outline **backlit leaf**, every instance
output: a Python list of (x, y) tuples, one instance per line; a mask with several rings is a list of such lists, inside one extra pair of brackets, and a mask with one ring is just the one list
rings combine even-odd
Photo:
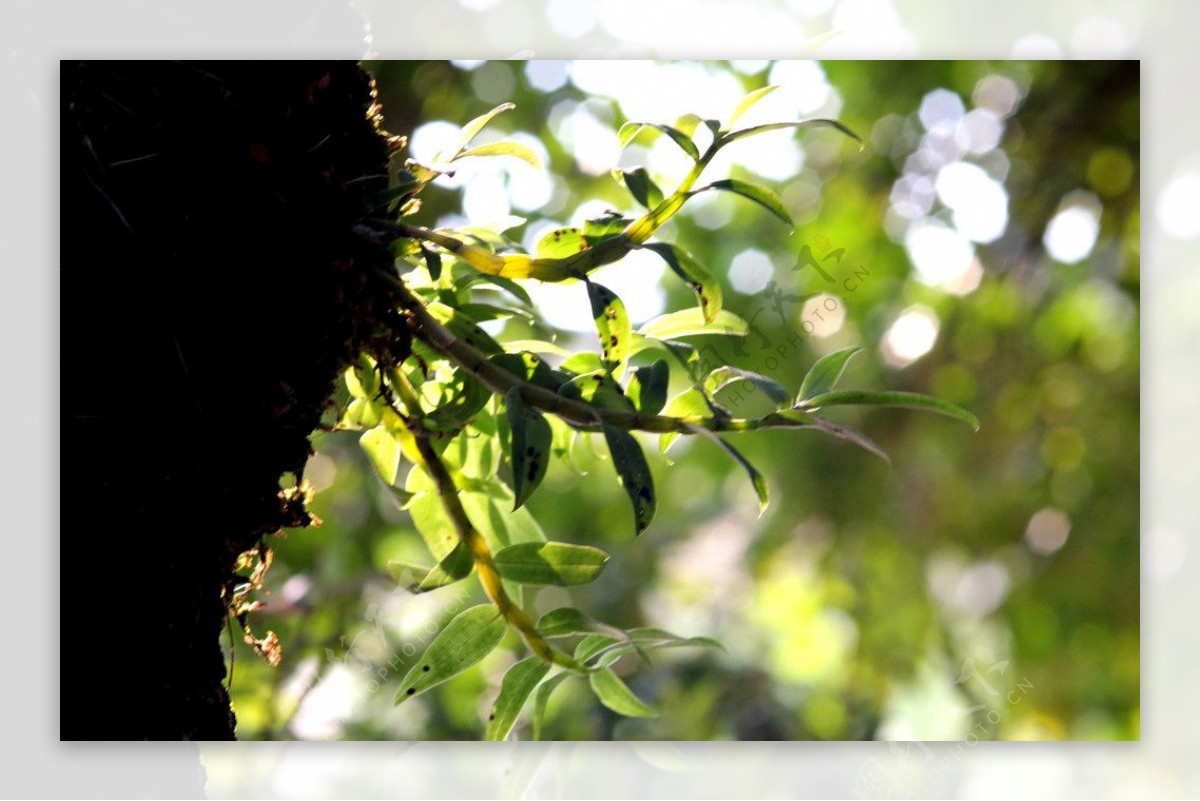
[(485, 144), (467, 149), (459, 153), (454, 160), (471, 157), (500, 156), (511, 156), (521, 160), (540, 170), (542, 166), (540, 159), (533, 150), (522, 144), (511, 141), (505, 141)]
[(739, 118), (755, 104), (764, 97), (780, 87), (777, 85), (769, 85), (753, 91), (744, 96), (732, 112), (726, 123), (726, 129), (732, 129)]
[(979, 419), (970, 412), (957, 405), (941, 399), (921, 394), (897, 391), (875, 391), (852, 390), (828, 392), (807, 398), (799, 407), (803, 409), (815, 409), (832, 406), (847, 405), (868, 405), (902, 407), (920, 409), (936, 412), (959, 420), (968, 424), (975, 430), (979, 429)]
[(626, 389), (626, 395), (640, 412), (647, 414), (657, 414), (665, 404), (670, 372), (666, 361), (659, 359), (648, 366), (639, 367), (635, 369)]
[(668, 265), (696, 294), (699, 307), (706, 323), (713, 323), (721, 311), (723, 303), (723, 293), (719, 282), (685, 250), (675, 245), (666, 243), (650, 243), (642, 246), (656, 253), (666, 261)]
[(537, 689), (533, 714), (531, 720), (534, 740), (540, 740), (547, 705), (552, 694), (565, 680), (571, 677), (572, 673), (564, 672), (551, 677), (541, 684)]
[[(707, 416), (711, 416), (709, 403), (702, 392), (695, 388), (690, 388), (674, 397), (661, 413), (666, 416), (681, 418), (703, 418)], [(672, 442), (679, 436), (679, 432), (668, 432), (660, 435), (660, 452), (665, 454)]]
[(723, 179), (714, 182), (706, 188), (732, 192), (756, 202), (788, 225), (792, 225), (791, 218), (778, 195), (768, 188), (755, 184), (735, 179)]
[(819, 359), (808, 372), (802, 382), (797, 399), (797, 404), (803, 404), (806, 400), (833, 390), (844, 371), (849, 360), (862, 349), (857, 347), (851, 347), (834, 352)]
[(623, 178), (626, 186), (637, 202), (649, 210), (653, 209), (663, 202), (663, 193), (650, 177), (643, 166), (623, 172)]
[(567, 258), (587, 249), (589, 245), (583, 236), (583, 232), (580, 228), (565, 227), (551, 230), (539, 241), (536, 247), (536, 257), (541, 258)]
[(690, 430), (713, 441), (744, 468), (751, 480), (760, 504), (759, 515), (761, 516), (769, 504), (769, 493), (766, 479), (735, 447), (712, 431), (701, 426), (693, 426)]
[(624, 304), (616, 294), (602, 285), (589, 281), (587, 285), (588, 295), (601, 347), (602, 357), (611, 371), (623, 363), (627, 357), (631, 346), (631, 325)]
[(496, 608), (490, 604), (481, 604), (467, 609), (455, 616), (435, 638), (417, 663), (411, 668), (402, 681), (396, 696), (396, 704), (450, 679), (482, 660), (499, 644), (506, 630), (505, 621)]
[(500, 692), (493, 706), (486, 731), (486, 739), (490, 741), (502, 741), (507, 737), (518, 717), (521, 710), (531, 694), (550, 669), (550, 665), (536, 656), (519, 661), (509, 668), (502, 679)]
[(745, 335), (748, 330), (748, 324), (735, 314), (723, 309), (709, 322), (698, 308), (691, 308), (665, 314), (648, 321), (637, 330), (639, 334), (664, 340), (686, 336), (703, 335)]
[(384, 425), (380, 425), (363, 433), (359, 440), (360, 445), (370, 459), (377, 472), (384, 482), (390, 486), (395, 484), (400, 461), (401, 449), (400, 444), (390, 430)]
[(721, 366), (711, 371), (704, 381), (705, 390), (712, 396), (732, 383), (743, 381), (749, 383), (754, 390), (760, 392), (779, 408), (791, 405), (791, 393), (771, 378), (762, 375), (758, 373), (730, 366)]
[(864, 142), (856, 133), (839, 121), (828, 119), (815, 118), (806, 120), (763, 124), (725, 134), (721, 141), (725, 144), (768, 131), (792, 128), (817, 127), (832, 127), (859, 143), (861, 148)]
[(475, 118), (463, 126), (447, 148), (442, 151), (436, 156), (434, 160), (445, 163), (452, 160), (458, 156), (475, 136), (494, 118), (501, 113), (515, 108), (515, 104), (508, 101), (495, 107), (486, 113)]

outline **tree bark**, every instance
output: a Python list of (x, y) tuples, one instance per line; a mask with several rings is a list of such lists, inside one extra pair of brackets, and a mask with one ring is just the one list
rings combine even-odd
[(67, 740), (231, 739), (236, 725), (226, 692), (220, 636), (227, 619), (222, 593), (237, 555), (283, 526), (303, 525), (307, 515), (279, 499), (279, 476), (289, 470), (300, 476), (339, 369), (366, 343), (388, 338), (389, 291), (374, 280), (375, 268), (390, 266), (390, 255), (357, 239), (351, 229), (364, 212), (364, 198), (387, 186), (387, 142), (377, 129), (369, 80), (355, 63), (95, 63), (62, 64), (62, 465), (60, 737)]

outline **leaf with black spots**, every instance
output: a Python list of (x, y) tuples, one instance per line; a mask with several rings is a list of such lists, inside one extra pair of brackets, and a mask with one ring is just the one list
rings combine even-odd
[(402, 681), (396, 696), (396, 704), (450, 679), (481, 661), (498, 646), (506, 630), (506, 624), (496, 607), (488, 603), (468, 608), (454, 617), (436, 637), (415, 665), (411, 668)]
[(539, 411), (525, 404), (517, 388), (513, 388), (504, 396), (511, 438), (511, 460), (515, 501), (514, 510), (523, 505), (545, 476), (549, 464), (552, 433), (549, 423)]
[(635, 523), (635, 533), (639, 534), (647, 528), (654, 516), (657, 506), (657, 501), (652, 476), (640, 444), (628, 432), (603, 422), (603, 432), (620, 482), (625, 489), (631, 501)]
[(705, 323), (713, 323), (721, 312), (723, 304), (723, 294), (720, 282), (709, 273), (691, 254), (675, 245), (667, 243), (650, 243), (642, 246), (654, 252), (664, 259), (672, 271), (682, 279), (697, 296), (697, 302)]

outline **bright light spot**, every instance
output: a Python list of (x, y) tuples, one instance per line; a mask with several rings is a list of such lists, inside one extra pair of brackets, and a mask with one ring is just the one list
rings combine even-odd
[(774, 266), (769, 256), (765, 253), (756, 249), (750, 249), (741, 252), (734, 257), (729, 268), (729, 279), (732, 286), (735, 290), (743, 294), (750, 295), (759, 293), (767, 286), (774, 273)]
[[(694, 113), (703, 118), (724, 118), (745, 93), (738, 77), (725, 70), (711, 72), (702, 65), (688, 62), (675, 62), (659, 65), (652, 61), (624, 60), (598, 61), (583, 60), (571, 62), (570, 75), (572, 83), (583, 92), (617, 99), (625, 116), (632, 120), (670, 123), (683, 114)], [(652, 87), (654, 91), (642, 91)]]
[(1068, 516), (1061, 510), (1051, 507), (1046, 507), (1035, 513), (1030, 519), (1024, 536), (1031, 549), (1040, 554), (1047, 555), (1058, 551), (1067, 541), (1071, 526)]
[(802, 307), (800, 314), (800, 325), (804, 333), (819, 338), (826, 338), (838, 332), (843, 326), (845, 319), (845, 311), (844, 304), (835, 296), (822, 293), (807, 300)]
[(1180, 239), (1193, 239), (1200, 235), (1200, 172), (1194, 170), (1174, 177), (1160, 194), (1156, 207), (1156, 214), (1159, 224), (1167, 234)]
[(939, 88), (930, 92), (924, 96), (919, 108), (918, 117), (927, 131), (949, 132), (954, 130), (965, 116), (965, 110), (963, 102), (957, 93), (944, 89)]
[(994, 241), (1004, 232), (1008, 220), (1007, 195), (1002, 185), (990, 178), (985, 171), (975, 165), (956, 161), (939, 170), (935, 185), (939, 197), (953, 212), (953, 222), (958, 231), (971, 240), (983, 243)]
[(471, 77), (471, 85), (477, 97), (487, 102), (496, 104), (507, 101), (512, 95), (515, 84), (515, 79), (511, 67), (504, 61), (498, 60), (488, 62), (473, 73)]
[(734, 70), (744, 75), (754, 75), (760, 73), (770, 65), (770, 61), (765, 59), (734, 59), (730, 62)]
[(976, 617), (983, 617), (998, 608), (1005, 598), (1011, 586), (1011, 580), (1007, 569), (1000, 563), (989, 560), (970, 567), (964, 571), (956, 588), (953, 605), (966, 614)]
[(962, 123), (968, 139), (968, 151), (973, 154), (978, 155), (985, 153), (997, 147), (1000, 141), (1003, 131), (1003, 125), (996, 113), (988, 109), (977, 108), (967, 113)]
[(458, 0), (459, 4), (464, 8), (470, 11), (480, 12), (491, 8), (498, 4), (501, 0)]
[[(801, 117), (811, 115), (823, 107), (829, 98), (831, 89), (823, 69), (816, 61), (789, 60), (777, 62), (771, 69), (767, 83), (781, 86), (773, 95), (786, 94), (788, 100), (793, 104)], [(758, 109), (752, 108), (738, 124), (740, 128), (769, 121), (750, 116)], [(769, 95), (758, 104), (765, 106), (773, 97)]]
[(607, 125), (599, 121), (583, 106), (579, 106), (564, 119), (557, 132), (558, 137), (574, 155), (578, 168), (587, 174), (598, 175), (608, 172), (617, 162), (620, 152), (619, 141), (615, 132)]
[(1071, 38), (1071, 47), (1074, 56), (1090, 58), (1119, 58), (1125, 55), (1130, 48), (1131, 43), (1128, 35), (1122, 26), (1112, 19), (1101, 17), (1092, 17), (1079, 24)]
[(1055, 216), (1048, 225), (1043, 238), (1044, 245), (1049, 254), (1057, 261), (1068, 264), (1074, 264), (1088, 256), (1094, 247), (1099, 231), (1099, 221), (1100, 203), (1094, 196), (1087, 193), (1073, 193), (1073, 197), (1065, 199), (1062, 208)]
[(889, 365), (896, 368), (904, 368), (931, 350), (937, 339), (939, 328), (938, 317), (929, 309), (922, 306), (914, 306), (905, 310), (890, 327), (885, 335), (881, 347), (882, 356)]
[[(660, 284), (665, 265), (661, 258), (649, 251), (635, 250), (619, 262), (597, 270), (591, 278), (616, 293), (624, 303), (631, 322), (636, 326), (662, 313), (665, 307), (665, 294)], [(564, 286), (560, 284), (529, 281), (524, 283), (541, 315), (551, 326), (565, 331), (594, 332), (591, 310), (585, 287), (580, 283)], [(551, 226), (541, 231), (542, 235), (556, 226)]]
[(591, 32), (596, 25), (601, 4), (600, 0), (549, 0), (546, 10), (547, 19), (556, 32), (571, 38), (577, 38)]
[(1010, 56), (1015, 60), (1054, 60), (1061, 59), (1063, 54), (1059, 43), (1052, 37), (1039, 33), (1031, 33), (1020, 38), (1014, 44)]
[[(563, 86), (567, 80), (567, 66), (565, 61), (557, 60), (531, 60), (526, 65), (525, 73), (528, 81), (536, 89), (542, 92), (551, 92)], [(572, 4), (578, 6), (577, 2)]]
[(1020, 90), (1014, 81), (1007, 77), (1001, 75), (991, 74), (979, 80), (973, 90), (972, 99), (975, 106), (991, 111), (1000, 118), (1006, 117), (1012, 113), (1020, 99)]
[(905, 245), (910, 259), (916, 268), (919, 280), (927, 285), (938, 286), (955, 280), (968, 271), (974, 258), (974, 248), (970, 241), (959, 231), (934, 221), (919, 221), (912, 226), (905, 237)]
[(879, 58), (888, 55), (911, 55), (917, 53), (917, 43), (904, 26), (899, 14), (890, 0), (841, 0), (831, 18), (829, 29), (840, 32), (827, 49), (836, 51), (839, 56), (854, 55)]
[(943, 607), (971, 617), (983, 617), (998, 608), (1007, 595), (1011, 585), (1011, 579), (1007, 569), (997, 561), (987, 560), (971, 565), (964, 564), (957, 556), (939, 554), (929, 560), (926, 571), (926, 578), (931, 594)]
[(418, 126), (409, 138), (409, 150), (413, 159), (422, 164), (432, 164), (441, 149), (453, 141), (461, 127), (446, 121), (437, 120)]
[(350, 717), (356, 697), (355, 677), (344, 664), (334, 664), (312, 690), (305, 695), (290, 724), (291, 731), (301, 740), (330, 740), (339, 737), (342, 731), (342, 724)]
[(464, 71), (472, 71), (483, 65), (487, 61), (480, 59), (461, 59), (459, 60), (451, 60), (451, 64), (457, 68)]
[(788, 7), (802, 16), (813, 17), (822, 15), (828, 12), (832, 8), (833, 0), (787, 0)]
[(934, 196), (934, 183), (926, 175), (906, 173), (894, 183), (890, 198), (891, 205), (896, 214), (911, 220), (922, 216), (928, 213), (932, 207)]
[(698, 194), (684, 207), (684, 211), (698, 225), (711, 230), (719, 229), (730, 223), (733, 217), (735, 199), (726, 193), (712, 191)]
[(494, 172), (479, 172), (469, 181), (463, 190), (462, 203), (463, 212), (471, 225), (486, 225), (509, 215), (511, 211), (502, 176)]
[(316, 491), (322, 491), (331, 487), (336, 479), (337, 473), (337, 464), (335, 460), (324, 453), (319, 452), (313, 454), (309, 459), (304, 469), (303, 477), (312, 484)]

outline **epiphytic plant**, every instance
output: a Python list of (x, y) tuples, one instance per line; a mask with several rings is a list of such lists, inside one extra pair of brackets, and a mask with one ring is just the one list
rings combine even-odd
[[(837, 121), (818, 119), (733, 128), (739, 117), (774, 86), (748, 94), (725, 123), (688, 114), (673, 125), (629, 122), (618, 132), (622, 147), (644, 132), (668, 136), (692, 161), (691, 169), (669, 195), (641, 168), (613, 174), (647, 211), (635, 220), (611, 211), (577, 228), (554, 229), (528, 254), (499, 230), (436, 230), (409, 222), (420, 210), (422, 189), (462, 158), (510, 155), (537, 164), (536, 155), (514, 141), (471, 146), (471, 141), (508, 103), (470, 122), (431, 165), (408, 161), (358, 230), (362, 235), (392, 243), (398, 270), (383, 276), (398, 298), (396, 346), (363, 355), (345, 374), (351, 397), (337, 427), (362, 431), (360, 442), (381, 477), (407, 508), (432, 557), (430, 564), (391, 563), (396, 579), (413, 592), (426, 592), (476, 575), (490, 603), (467, 608), (448, 622), (400, 684), (397, 704), (446, 680), (485, 658), (514, 629), (531, 654), (508, 669), (485, 732), (488, 739), (505, 739), (530, 698), (534, 698), (533, 726), (536, 737), (549, 695), (565, 680), (584, 679), (604, 705), (623, 716), (654, 715), (611, 668), (622, 655), (685, 645), (716, 646), (708, 638), (683, 638), (655, 628), (620, 628), (565, 606), (531, 617), (532, 592), (541, 585), (583, 585), (599, 576), (609, 555), (590, 545), (548, 540), (524, 504), (545, 476), (549, 460), (567, 454), (574, 437), (601, 434), (631, 505), (636, 533), (642, 533), (654, 519), (658, 499), (645, 456), (633, 432), (659, 433), (663, 449), (680, 434), (707, 437), (747, 471), (763, 509), (768, 503), (767, 480), (720, 434), (764, 428), (817, 429), (883, 454), (865, 435), (824, 418), (826, 408), (851, 404), (904, 406), (941, 412), (978, 427), (971, 413), (941, 400), (911, 393), (837, 390), (836, 385), (855, 349), (840, 350), (816, 361), (795, 394), (762, 375), (727, 365), (707, 366), (685, 338), (704, 334), (745, 335), (747, 323), (722, 307), (721, 284), (678, 244), (652, 240), (664, 223), (700, 192), (722, 191), (740, 194), (790, 224), (783, 202), (768, 188), (728, 177), (696, 186), (719, 150), (762, 132), (788, 128), (831, 127), (859, 142), (857, 135)], [(570, 353), (551, 340), (498, 341), (479, 327), (484, 321), (516, 317), (537, 321), (537, 311), (520, 279), (581, 282), (589, 298), (600, 350)], [(589, 276), (638, 248), (653, 251), (696, 293), (697, 307), (663, 315), (633, 330), (621, 298)], [(717, 399), (723, 386), (748, 380), (777, 407), (761, 417), (737, 418)], [(702, 125), (712, 133), (702, 153), (693, 136)], [(687, 389), (667, 399), (672, 376)], [(506, 462), (511, 481), (499, 478)]]

